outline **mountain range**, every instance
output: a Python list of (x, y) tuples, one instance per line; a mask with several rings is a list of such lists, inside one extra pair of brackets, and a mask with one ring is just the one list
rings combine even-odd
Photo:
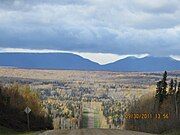
[(93, 62), (78, 55), (69, 53), (0, 53), (0, 66), (4, 66), (20, 68), (37, 69), (52, 69), (73, 70), (93, 70), (114, 71), (144, 71), (142, 72), (149, 71), (161, 71), (168, 70), (166, 71), (175, 70), (180, 70), (180, 61), (174, 59), (170, 57), (158, 57), (148, 56), (143, 58), (129, 57), (119, 60), (115, 62), (104, 65), (101, 65), (97, 63)]

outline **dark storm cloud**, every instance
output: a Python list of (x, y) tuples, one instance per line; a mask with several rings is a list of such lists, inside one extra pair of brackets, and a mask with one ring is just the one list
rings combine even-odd
[(114, 0), (110, 1), (106, 0), (41, 0), (37, 1), (33, 0), (32, 1), (18, 0), (1, 0), (0, 9), (0, 47), (22, 48), (57, 49), (70, 51), (95, 52), (107, 53), (126, 54), (133, 54), (148, 53), (154, 55), (180, 55), (180, 7), (179, 9), (180, 2), (177, 0), (173, 0), (170, 2), (166, 0), (148, 1), (150, 0), (124, 0), (120, 1)]

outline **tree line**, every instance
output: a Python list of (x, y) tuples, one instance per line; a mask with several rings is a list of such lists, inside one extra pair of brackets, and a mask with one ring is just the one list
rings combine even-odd
[[(157, 102), (156, 102), (158, 109), (160, 108), (164, 101), (165, 100), (169, 98), (170, 102), (172, 102), (173, 105), (174, 103), (174, 110), (177, 117), (178, 117), (179, 112), (179, 108), (178, 107), (180, 106), (178, 106), (180, 102), (180, 82), (177, 81), (177, 78), (173, 79), (173, 77), (170, 81), (168, 85), (167, 80), (167, 71), (165, 71), (161, 80), (157, 82), (156, 87), (156, 93), (155, 97)], [(168, 86), (169, 84), (169, 88)]]

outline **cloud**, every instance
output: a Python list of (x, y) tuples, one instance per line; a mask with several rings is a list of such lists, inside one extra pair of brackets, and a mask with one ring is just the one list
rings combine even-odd
[(0, 47), (43, 49), (54, 49), (79, 52), (102, 53), (108, 53), (121, 55), (134, 54), (142, 54), (147, 53), (153, 55), (163, 56), (174, 55), (180, 55), (180, 0), (173, 0), (170, 2), (167, 0), (158, 0), (154, 1), (144, 0), (123, 0), (119, 1), (115, 0), (108, 1), (104, 0), (42, 0), (37, 1), (35, 0), (30, 1), (20, 0), (10, 0), (6, 1), (2, 0), (0, 7), (0, 33), (4, 33), (0, 37)]
[(170, 57), (176, 60), (179, 60), (180, 62), (180, 55), (171, 55)]
[(173, 13), (177, 11), (179, 7), (179, 1), (177, 0), (172, 0), (170, 3), (169, 0), (156, 0), (158, 1), (152, 0), (150, 1), (146, 0), (131, 0), (131, 2), (133, 2), (135, 8), (133, 9), (138, 10), (142, 11), (141, 10), (145, 12), (158, 14), (165, 13)]

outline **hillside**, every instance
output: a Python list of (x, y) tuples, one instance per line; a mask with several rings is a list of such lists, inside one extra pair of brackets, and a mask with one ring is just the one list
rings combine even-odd
[(175, 60), (169, 57), (156, 57), (148, 56), (143, 58), (129, 57), (125, 58), (109, 64), (103, 65), (99, 65), (99, 64), (89, 60), (77, 55), (69, 53), (0, 53), (0, 66), (4, 66), (21, 68), (34, 69), (49, 69), (80, 70), (85, 70), (89, 71), (90, 70), (94, 70), (99, 71), (97, 70), (114, 71), (142, 71), (140, 72), (149, 71), (147, 72), (154, 71), (162, 71), (166, 70), (169, 71), (176, 70), (180, 70), (180, 61)]
[(64, 69), (71, 70), (69, 69), (80, 70), (96, 70), (100, 68), (99, 64), (98, 64), (87, 59), (85, 59), (77, 55), (68, 53), (27, 53), (0, 53), (0, 66), (6, 66), (22, 68), (26, 68), (43, 69)]
[(167, 71), (175, 70), (179, 70), (180, 68), (180, 61), (175, 60), (169, 57), (160, 57), (146, 56), (148, 57), (140, 58), (132, 57), (128, 57), (124, 59), (117, 61), (113, 63), (108, 64), (104, 66), (104, 69), (108, 70), (119, 71), (160, 71), (169, 70)]
[(52, 129), (52, 122), (50, 118), (49, 117), (45, 117), (45, 113), (42, 107), (42, 105), (38, 95), (36, 92), (31, 91), (29, 86), (27, 85), (22, 86), (24, 85), (12, 84), (14, 85), (9, 85), (5, 87), (1, 86), (0, 87), (0, 125), (8, 128), (13, 129), (16, 131), (26, 131), (27, 129), (27, 117), (25, 112), (24, 111), (24, 110), (27, 106), (31, 108), (31, 110), (29, 114), (31, 119), (30, 127), (31, 131), (35, 131), (45, 129)]
[(173, 80), (172, 78), (170, 82), (167, 82), (167, 72), (165, 71), (161, 80), (157, 82), (156, 86), (156, 90), (155, 88), (150, 88), (151, 90), (152, 91), (144, 95), (139, 99), (133, 100), (133, 104), (129, 107), (125, 117), (126, 117), (125, 125), (125, 129), (139, 131), (153, 133), (161, 133), (172, 130), (173, 129), (179, 129), (180, 127), (180, 107), (179, 109), (180, 103), (180, 82), (176, 79)]

